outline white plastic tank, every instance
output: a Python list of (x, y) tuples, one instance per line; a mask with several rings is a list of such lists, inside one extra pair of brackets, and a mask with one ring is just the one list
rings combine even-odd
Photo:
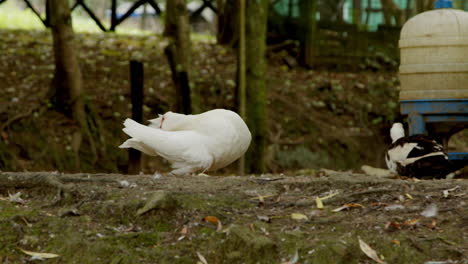
[(437, 99), (468, 99), (468, 12), (446, 8), (429, 11), (416, 15), (405, 23), (401, 31), (399, 44), (401, 61), (399, 70), (401, 83), (400, 100)]

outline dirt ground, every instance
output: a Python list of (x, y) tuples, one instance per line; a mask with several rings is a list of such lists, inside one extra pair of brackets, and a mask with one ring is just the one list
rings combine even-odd
[[(293, 175), (271, 174), (256, 176), (194, 176), (176, 177), (164, 174), (146, 175), (30, 173), (0, 173), (0, 263), (29, 263), (38, 258), (25, 254), (23, 250), (42, 253), (51, 253), (59, 255), (46, 263), (315, 263), (412, 263), (468, 263), (468, 220), (467, 191), (468, 183), (467, 179), (427, 180), (380, 178), (364, 174), (326, 170), (302, 170)], [(364, 253), (359, 243), (359, 238), (377, 253), (374, 261)]]

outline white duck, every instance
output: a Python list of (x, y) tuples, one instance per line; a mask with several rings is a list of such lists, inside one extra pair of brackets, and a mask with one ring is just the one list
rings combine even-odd
[(386, 163), (389, 170), (402, 176), (408, 176), (421, 178), (424, 177), (433, 177), (440, 178), (445, 176), (452, 171), (452, 166), (442, 145), (432, 138), (428, 136), (418, 134), (406, 137), (401, 123), (394, 123), (390, 131), (392, 143), (386, 153), (385, 158)]
[(251, 140), (251, 134), (245, 123), (239, 115), (232, 111), (221, 109), (217, 109), (194, 115), (187, 115), (170, 112), (164, 114), (155, 119), (149, 120), (150, 124), (146, 126), (138, 123), (131, 119), (125, 119), (123, 131), (131, 137), (122, 144), (119, 148), (133, 148), (151, 156), (160, 156), (171, 162), (173, 169), (170, 173), (176, 175), (217, 170), (230, 164), (242, 156), (249, 147)]

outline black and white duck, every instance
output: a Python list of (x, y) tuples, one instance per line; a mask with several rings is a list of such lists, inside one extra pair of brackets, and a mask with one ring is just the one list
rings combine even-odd
[(453, 167), (444, 149), (443, 145), (439, 143), (432, 137), (420, 134), (405, 137), (404, 129), (402, 123), (394, 123), (390, 131), (392, 143), (386, 152), (385, 158), (387, 166), (389, 170), (402, 176), (421, 178), (445, 178), (447, 174), (453, 171)]

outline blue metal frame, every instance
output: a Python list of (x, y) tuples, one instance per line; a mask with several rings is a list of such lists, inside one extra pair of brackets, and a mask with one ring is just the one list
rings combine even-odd
[[(408, 115), (409, 131), (409, 135), (420, 134), (426, 134), (426, 123), (450, 123), (454, 126), (463, 123), (468, 123), (468, 99), (432, 99), (430, 100), (420, 99), (418, 100), (400, 100), (400, 109), (402, 114)], [(468, 160), (468, 153), (464, 152), (455, 152), (453, 153), (449, 153), (449, 160)]]

